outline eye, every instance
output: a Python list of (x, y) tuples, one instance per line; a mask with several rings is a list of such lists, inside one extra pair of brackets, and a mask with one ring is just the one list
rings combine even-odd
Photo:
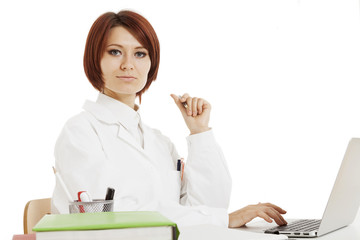
[(119, 50), (113, 49), (108, 51), (110, 55), (117, 56), (121, 55), (121, 52)]
[(135, 55), (136, 57), (141, 58), (145, 57), (147, 54), (144, 52), (136, 52)]

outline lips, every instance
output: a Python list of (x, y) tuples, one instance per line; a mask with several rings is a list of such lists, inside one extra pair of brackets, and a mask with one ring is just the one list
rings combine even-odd
[(129, 82), (135, 80), (136, 78), (132, 76), (117, 76), (115, 77), (124, 81)]

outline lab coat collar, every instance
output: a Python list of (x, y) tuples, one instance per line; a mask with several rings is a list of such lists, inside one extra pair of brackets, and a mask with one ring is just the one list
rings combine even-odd
[(119, 101), (104, 94), (99, 93), (96, 103), (90, 101), (86, 101), (83, 107), (86, 111), (88, 111), (92, 114), (98, 119), (102, 121), (110, 124), (119, 123), (127, 129), (134, 127), (136, 127), (140, 122), (140, 126), (142, 126), (139, 111), (139, 106), (135, 105), (138, 111), (136, 111), (127, 105)]
[[(137, 143), (135, 139), (126, 129), (139, 123), (142, 131), (145, 129), (141, 122), (139, 113), (128, 106), (116, 100), (101, 93), (100, 92), (98, 98), (96, 102), (89, 101), (87, 100), (84, 105), (83, 109), (93, 115), (98, 120), (108, 124), (114, 124), (119, 125), (118, 137), (128, 143), (142, 153), (146, 157), (148, 157), (143, 148)], [(143, 132), (144, 135), (144, 145), (146, 145), (145, 142), (147, 142), (147, 135)], [(139, 117), (137, 122), (135, 118)]]

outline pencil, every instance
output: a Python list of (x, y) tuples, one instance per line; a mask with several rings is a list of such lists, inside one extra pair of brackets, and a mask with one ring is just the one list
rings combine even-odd
[(68, 189), (65, 184), (60, 174), (58, 174), (60, 173), (56, 171), (55, 167), (52, 167), (55, 175), (58, 181), (62, 187), (64, 191), (67, 196), (68, 200), (71, 202), (73, 202), (73, 200), (69, 191), (68, 190)]

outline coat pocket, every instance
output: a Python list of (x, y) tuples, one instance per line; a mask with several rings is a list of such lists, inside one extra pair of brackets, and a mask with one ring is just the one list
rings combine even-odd
[(163, 183), (164, 189), (164, 197), (169, 200), (179, 202), (180, 200), (181, 182), (181, 178), (180, 171), (168, 171), (166, 175), (165, 176)]

